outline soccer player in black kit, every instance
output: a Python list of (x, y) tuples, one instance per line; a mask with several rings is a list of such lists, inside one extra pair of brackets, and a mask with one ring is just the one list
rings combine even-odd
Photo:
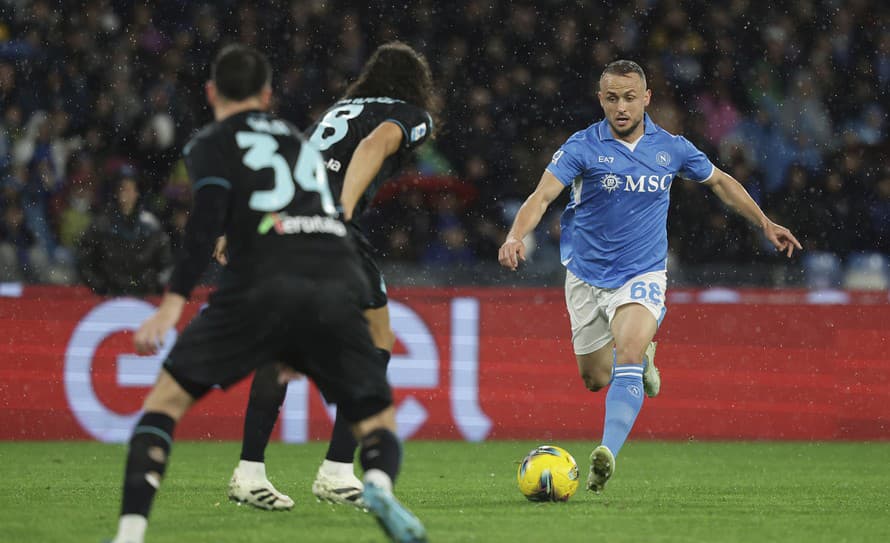
[[(358, 246), (363, 268), (371, 287), (371, 295), (361, 302), (367, 318), (376, 350), (375, 364), (385, 371), (395, 339), (390, 323), (385, 285), (380, 271), (373, 259), (375, 251), (366, 239), (360, 224), (361, 216), (373, 199), (381, 184), (398, 172), (409, 157), (432, 133), (436, 103), (430, 71), (424, 56), (399, 41), (380, 46), (372, 55), (358, 78), (347, 90), (344, 97), (329, 108), (308, 132), (324, 156), (331, 191), (342, 204), (343, 212)], [(241, 460), (233, 473), (228, 492), (230, 499), (265, 509), (288, 509), (294, 504), (290, 498), (276, 490), (266, 477), (264, 452), (286, 394), (286, 386), (280, 383), (275, 366), (258, 369), (253, 381), (246, 412)], [(361, 505), (362, 483), (354, 474), (353, 463), (357, 443), (351, 431), (348, 419), (338, 410), (328, 451), (312, 486), (315, 496), (328, 502)]]
[(368, 286), (357, 254), (329, 190), (323, 159), (316, 147), (307, 144), (292, 125), (265, 112), (271, 102), (271, 70), (267, 59), (251, 48), (235, 45), (224, 48), (214, 60), (206, 92), (216, 120), (198, 133), (184, 148), (184, 158), (193, 184), (194, 204), (170, 286), (155, 314), (144, 322), (135, 335), (135, 348), (141, 355), (154, 353), (178, 321), (190, 293), (208, 263), (218, 233), (225, 232), (231, 259), (207, 308), (188, 325), (176, 342), (143, 406), (144, 412), (130, 439), (124, 479), (121, 516), (114, 543), (142, 543), (153, 498), (166, 469), (176, 423), (192, 405), (216, 385), (228, 387), (273, 360), (312, 378), (328, 402), (336, 403), (360, 441), (364, 481), (363, 502), (394, 542), (427, 541), (423, 524), (392, 495), (392, 485), (399, 470), (401, 451), (397, 437), (390, 389), (383, 368), (372, 360), (377, 356), (359, 304), (368, 296)]

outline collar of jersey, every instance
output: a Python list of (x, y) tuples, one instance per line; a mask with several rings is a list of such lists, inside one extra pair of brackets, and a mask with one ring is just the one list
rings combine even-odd
[[(608, 120), (604, 119), (599, 123), (598, 130), (598, 136), (601, 141), (610, 140), (615, 140), (609, 128)], [(654, 134), (657, 130), (657, 126), (650, 118), (648, 114), (644, 113), (644, 135)]]

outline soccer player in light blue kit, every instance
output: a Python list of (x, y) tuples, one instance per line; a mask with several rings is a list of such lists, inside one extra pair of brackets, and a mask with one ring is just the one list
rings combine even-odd
[(569, 185), (573, 195), (562, 216), (561, 259), (567, 270), (565, 292), (579, 372), (587, 388), (593, 392), (608, 386), (602, 444), (591, 452), (587, 488), (599, 494), (614, 472), (615, 458), (626, 439), (643, 404), (643, 391), (654, 397), (660, 389), (660, 378), (654, 364), (654, 346), (651, 342), (665, 312), (667, 241), (666, 224), (671, 184), (677, 176), (708, 186), (725, 204), (763, 230), (767, 240), (790, 257), (800, 243), (788, 229), (771, 221), (735, 179), (718, 168), (687, 139), (665, 132), (644, 113), (651, 97), (642, 68), (633, 61), (619, 60), (608, 64), (600, 77), (598, 97), (606, 118), (571, 136), (553, 156), (538, 185), (520, 209), (499, 253), (500, 264), (515, 271), (525, 256), (524, 237), (536, 227), (549, 205)]

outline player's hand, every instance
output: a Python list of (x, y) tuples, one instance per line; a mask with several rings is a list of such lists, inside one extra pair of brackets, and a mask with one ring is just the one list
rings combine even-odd
[(520, 260), (525, 261), (525, 256), (526, 248), (521, 239), (509, 236), (499, 250), (499, 263), (503, 266), (515, 271), (519, 264)]
[(166, 335), (176, 324), (180, 318), (186, 299), (180, 295), (168, 291), (164, 296), (160, 306), (156, 312), (140, 326), (134, 337), (134, 345), (138, 355), (153, 355), (163, 346)]
[(785, 227), (769, 221), (764, 227), (764, 233), (768, 240), (775, 246), (777, 250), (785, 252), (787, 257), (791, 257), (795, 248), (802, 251), (802, 246), (789, 229)]
[(151, 355), (156, 353), (163, 346), (165, 337), (175, 324), (175, 320), (171, 322), (169, 317), (158, 311), (142, 324), (136, 333), (134, 338), (134, 342), (137, 354), (142, 355)]
[(221, 236), (217, 238), (212, 257), (221, 265), (226, 266), (228, 261), (227, 260), (226, 247), (227, 249), (227, 241), (225, 236)]
[(278, 365), (279, 374), (278, 372), (278, 383), (281, 385), (286, 385), (288, 382), (303, 379), (305, 376), (301, 373), (286, 365), (280, 362)]

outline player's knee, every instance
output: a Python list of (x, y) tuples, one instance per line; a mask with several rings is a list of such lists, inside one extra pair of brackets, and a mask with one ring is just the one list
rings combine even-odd
[(178, 421), (196, 400), (203, 396), (209, 388), (198, 385), (188, 380), (176, 377), (164, 369), (158, 380), (146, 398), (143, 404), (144, 411), (162, 413), (171, 417), (174, 421)]
[(582, 370), (581, 375), (582, 379), (586, 387), (589, 391), (596, 392), (608, 386), (611, 379), (610, 373), (599, 369)]
[(394, 432), (396, 431), (395, 412), (393, 407), (390, 405), (385, 408), (372, 415), (365, 417), (354, 424), (353, 429), (357, 438), (360, 438), (380, 429), (384, 429)]
[(643, 353), (638, 350), (625, 345), (616, 346), (615, 355), (615, 361), (616, 365), (629, 364), (638, 364), (642, 363), (642, 357)]

